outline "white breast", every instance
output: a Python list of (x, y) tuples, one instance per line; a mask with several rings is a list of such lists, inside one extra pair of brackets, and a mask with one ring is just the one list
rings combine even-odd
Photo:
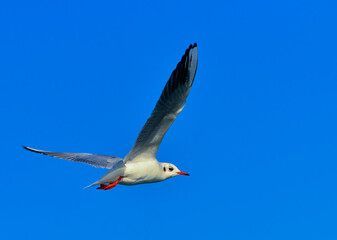
[(124, 176), (119, 183), (119, 184), (126, 185), (132, 185), (145, 183), (149, 183), (162, 181), (164, 180), (161, 167), (159, 162), (153, 160), (150, 160), (146, 161), (133, 161), (125, 164), (125, 169)]

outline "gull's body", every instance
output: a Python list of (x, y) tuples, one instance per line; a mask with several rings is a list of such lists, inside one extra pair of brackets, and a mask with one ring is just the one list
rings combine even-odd
[(164, 174), (161, 174), (163, 170), (162, 164), (155, 159), (147, 158), (145, 155), (144, 157), (140, 156), (139, 161), (133, 161), (125, 163), (125, 168), (121, 169), (122, 173), (118, 173), (118, 170), (109, 172), (99, 180), (99, 183), (104, 182), (104, 183), (109, 182), (114, 182), (115, 178), (114, 174), (118, 176), (124, 176), (119, 183), (123, 185), (132, 185), (146, 183), (150, 183), (157, 182), (165, 180)]
[(156, 155), (160, 144), (167, 131), (177, 116), (184, 108), (185, 102), (191, 88), (196, 73), (198, 57), (197, 47), (196, 43), (188, 48), (176, 68), (172, 73), (170, 78), (166, 84), (162, 93), (150, 117), (141, 130), (131, 151), (126, 155), (124, 159), (105, 155), (82, 153), (72, 153), (52, 152), (39, 150), (27, 147), (24, 148), (31, 151), (55, 157), (85, 163), (97, 167), (110, 169), (102, 178), (87, 187), (100, 185), (99, 189), (110, 189), (118, 184), (129, 185), (158, 182), (179, 175), (189, 175), (179, 170), (174, 164), (157, 162)]

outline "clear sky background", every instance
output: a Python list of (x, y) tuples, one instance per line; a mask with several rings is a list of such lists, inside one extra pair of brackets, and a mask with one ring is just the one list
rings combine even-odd
[[(1, 239), (258, 239), (337, 239), (337, 14), (335, 1), (108, 1), (14, 1), (4, 1), (0, 8), (0, 49), (1, 159), (0, 178), (1, 182), (0, 215)], [(131, 148), (139, 132), (152, 110), (167, 80), (189, 44), (198, 42), (199, 60), (197, 75), (185, 108), (166, 135), (157, 156), (160, 161), (175, 163), (181, 170), (191, 173), (190, 177), (178, 177), (159, 183), (134, 186), (119, 186), (109, 191), (82, 188), (98, 179), (106, 170), (35, 154), (21, 149), (22, 145), (53, 151), (86, 152), (124, 157)]]

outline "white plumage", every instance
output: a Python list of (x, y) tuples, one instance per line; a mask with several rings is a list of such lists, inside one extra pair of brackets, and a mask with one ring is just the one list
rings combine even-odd
[(132, 185), (146, 183), (158, 182), (179, 175), (189, 175), (181, 171), (174, 165), (170, 163), (161, 163), (157, 161), (156, 155), (161, 142), (167, 131), (184, 107), (186, 99), (193, 83), (197, 68), (198, 58), (197, 43), (190, 45), (168, 80), (158, 101), (150, 117), (141, 130), (131, 151), (126, 155), (124, 159), (105, 155), (82, 153), (72, 153), (54, 152), (39, 150), (27, 147), (23, 147), (28, 150), (50, 156), (88, 164), (95, 167), (111, 169), (101, 178), (87, 187), (101, 184), (100, 189), (109, 190), (118, 183), (124, 185)]

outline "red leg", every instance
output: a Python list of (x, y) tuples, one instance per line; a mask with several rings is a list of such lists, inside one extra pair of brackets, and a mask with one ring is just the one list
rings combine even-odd
[(100, 184), (100, 187), (96, 188), (97, 189), (105, 189), (106, 185), (104, 184)]
[(120, 176), (116, 182), (105, 185), (106, 184), (100, 184), (100, 187), (96, 188), (99, 189), (107, 190), (111, 189), (116, 186), (119, 182), (124, 176)]

